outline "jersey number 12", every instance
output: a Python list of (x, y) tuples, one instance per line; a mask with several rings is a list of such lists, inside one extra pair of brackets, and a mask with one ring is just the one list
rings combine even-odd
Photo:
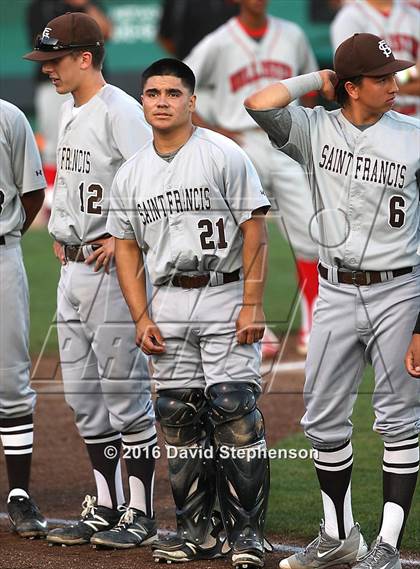
[(101, 215), (102, 211), (101, 203), (103, 199), (103, 187), (99, 184), (93, 183), (86, 187), (86, 197), (85, 194), (85, 184), (83, 181), (79, 186), (80, 204), (80, 208), (81, 212), (97, 215)]

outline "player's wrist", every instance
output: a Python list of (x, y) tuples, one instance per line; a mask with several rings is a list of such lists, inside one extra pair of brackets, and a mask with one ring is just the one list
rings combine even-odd
[(322, 88), (323, 84), (323, 80), (321, 75), (318, 71), (286, 79), (280, 82), (285, 86), (288, 91), (290, 95), (291, 100), (297, 99), (307, 94), (312, 91), (318, 91)]
[(419, 313), (413, 332), (413, 334), (420, 334), (420, 313)]
[(148, 314), (146, 314), (143, 312), (139, 317), (135, 319), (136, 326), (139, 327), (143, 327), (145, 324), (148, 325), (152, 322)]

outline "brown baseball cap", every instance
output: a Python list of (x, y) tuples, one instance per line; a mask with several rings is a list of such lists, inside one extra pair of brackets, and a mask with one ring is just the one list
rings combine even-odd
[(97, 47), (104, 45), (104, 38), (101, 29), (95, 20), (87, 14), (80, 12), (70, 12), (55, 18), (49, 22), (41, 34), (37, 38), (33, 51), (23, 56), (24, 59), (42, 62), (63, 57), (78, 48)]
[(395, 59), (391, 49), (385, 40), (375, 35), (367, 33), (357, 33), (340, 44), (335, 53), (334, 62), (334, 69), (339, 80), (359, 76), (359, 75), (376, 77), (398, 72), (416, 64), (409, 61)]

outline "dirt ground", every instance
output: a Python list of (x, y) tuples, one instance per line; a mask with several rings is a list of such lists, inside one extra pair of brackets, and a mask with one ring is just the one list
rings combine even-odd
[[(39, 393), (35, 419), (35, 443), (33, 461), (31, 492), (44, 514), (50, 519), (73, 519), (79, 516), (85, 494), (94, 494), (94, 485), (87, 454), (75, 428), (72, 414), (65, 403), (62, 391), (58, 359), (49, 357), (33, 361), (33, 384)], [(89, 545), (68, 547), (51, 547), (43, 540), (24, 540), (9, 532), (4, 514), (0, 519), (0, 569), (86, 569), (156, 569), (158, 565), (152, 560), (149, 548), (139, 548), (125, 552), (102, 550), (96, 550)], [(268, 444), (272, 445), (286, 435), (298, 430), (303, 408), (301, 392), (303, 381), (303, 371), (265, 373), (264, 378), (264, 391), (259, 403), (265, 417)], [(173, 509), (168, 480), (166, 459), (162, 456), (157, 462), (157, 469), (155, 493), (155, 508), (160, 530), (174, 530)], [(0, 512), (5, 512), (7, 489), (4, 458), (1, 452), (0, 461)], [(231, 567), (230, 560), (226, 559), (207, 562), (188, 563), (188, 569), (221, 569)], [(301, 360), (294, 352), (294, 338), (284, 341), (283, 352), (278, 363)], [(267, 554), (266, 569), (273, 569), (278, 566), (279, 553)], [(268, 536), (277, 543), (281, 542), (281, 536)]]

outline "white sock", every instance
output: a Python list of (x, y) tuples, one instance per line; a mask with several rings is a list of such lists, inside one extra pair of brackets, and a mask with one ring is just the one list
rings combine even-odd
[(381, 528), (379, 534), (382, 537), (383, 541), (397, 548), (398, 539), (404, 522), (404, 510), (400, 505), (390, 502), (384, 504), (383, 515), (383, 519)]
[(383, 469), (384, 503), (381, 528), (379, 534), (385, 542), (399, 549), (402, 538), (404, 525), (408, 517), (417, 479), (420, 459), (418, 435), (403, 440), (384, 443)]
[(324, 510), (325, 532), (331, 537), (337, 539), (346, 539), (354, 525), (351, 503), (351, 474), (353, 459), (353, 455), (351, 441), (349, 441), (334, 449), (317, 449), (317, 453), (314, 458), (314, 462), (321, 489)]

